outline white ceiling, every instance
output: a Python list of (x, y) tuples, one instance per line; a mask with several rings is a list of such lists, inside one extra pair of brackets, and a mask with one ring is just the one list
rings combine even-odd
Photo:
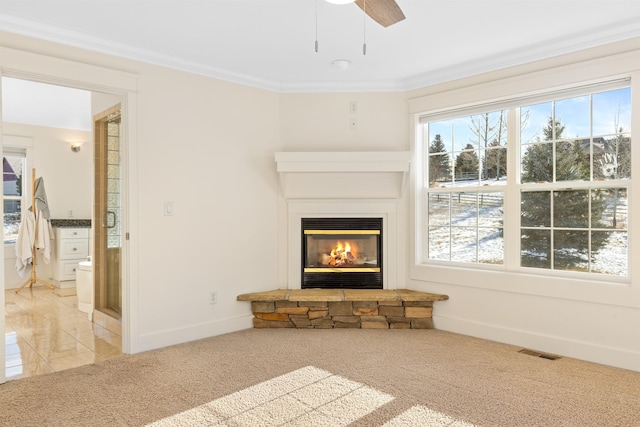
[(11, 78), (2, 77), (2, 120), (6, 122), (58, 128), (90, 131), (92, 127), (91, 102), (91, 92), (77, 89)]
[[(640, 36), (640, 0), (396, 0), (408, 19), (385, 29), (367, 18), (355, 4), (340, 6), (320, 0), (0, 0), (0, 29), (223, 79), (279, 92), (382, 91), (407, 90), (633, 37)], [(337, 59), (349, 59), (352, 63), (347, 70), (337, 69), (330, 64)], [(316, 6), (319, 52), (315, 53), (316, 27)], [(361, 54), (366, 31), (367, 55)]]

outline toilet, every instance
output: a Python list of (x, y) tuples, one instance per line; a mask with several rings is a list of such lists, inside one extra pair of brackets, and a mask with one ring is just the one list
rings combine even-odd
[(90, 321), (92, 320), (94, 305), (94, 289), (92, 269), (92, 262), (90, 260), (79, 262), (76, 271), (76, 290), (78, 302), (78, 309), (82, 312), (87, 313)]

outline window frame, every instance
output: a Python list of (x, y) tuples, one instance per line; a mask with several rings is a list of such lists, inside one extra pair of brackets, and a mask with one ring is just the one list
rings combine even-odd
[[(423, 137), (420, 141), (422, 152), (422, 161), (425, 166), (422, 170), (421, 179), (424, 184), (423, 188), (428, 188), (421, 203), (427, 213), (429, 208), (428, 199), (430, 194), (456, 194), (473, 193), (477, 194), (494, 193), (501, 193), (503, 202), (502, 209), (504, 210), (506, 182), (502, 185), (488, 186), (482, 186), (479, 180), (474, 185), (464, 186), (462, 191), (453, 185), (449, 187), (431, 187), (429, 182), (428, 167), (430, 160), (428, 149), (432, 142), (429, 133), (425, 134), (424, 130), (428, 127), (426, 118), (433, 117), (429, 115), (420, 117), (421, 123), (425, 125), (418, 130)], [(504, 265), (504, 252), (502, 263), (481, 262), (478, 255), (479, 249), (478, 244), (480, 230), (488, 228), (479, 225), (480, 214), (478, 210), (476, 217), (477, 221), (474, 227), (476, 231), (476, 257), (474, 262), (457, 262), (451, 259), (447, 260), (429, 259), (428, 241), (421, 242), (423, 250), (417, 255), (426, 264), (458, 265), (462, 267), (475, 266), (482, 266), (489, 269), (496, 268), (501, 269)], [(483, 109), (484, 105), (480, 105), (470, 110), (454, 109), (451, 113), (441, 112), (435, 116), (438, 121), (454, 120), (487, 113), (493, 114), (500, 110), (490, 109)], [(479, 161), (478, 168), (484, 163), (486, 152), (498, 149), (478, 146), (473, 149)], [(456, 150), (454, 142), (446, 153), (451, 156), (452, 167), (455, 168), (456, 156), (468, 151), (466, 149)], [(424, 222), (421, 233), (427, 233), (430, 226), (428, 215), (423, 215)], [(502, 221), (502, 227), (498, 227), (504, 233), (505, 227), (503, 214)], [(451, 175), (456, 183), (456, 172), (452, 169)], [(461, 227), (449, 223), (450, 230)], [(507, 157), (507, 171), (511, 167)], [(459, 115), (461, 111), (465, 111), (464, 116)], [(504, 137), (509, 142), (509, 134)], [(510, 120), (507, 112), (506, 121)], [(453, 240), (450, 240), (450, 245), (453, 246)], [(505, 247), (503, 238), (503, 253)], [(451, 256), (452, 251), (451, 246), (449, 251)], [(478, 178), (481, 173), (478, 169)]]
[[(24, 154), (24, 167), (22, 185), (21, 207), (23, 211), (29, 207), (31, 202), (26, 198), (30, 196), (31, 191), (32, 179), (30, 171), (32, 166), (33, 150), (32, 138), (23, 136), (3, 134), (3, 138), (2, 155), (9, 154)], [(15, 245), (15, 241), (6, 243), (3, 237), (3, 242), (5, 249), (5, 258), (10, 257), (16, 257), (12, 249)], [(2, 207), (3, 223), (4, 225), (4, 193)]]
[[(24, 208), (26, 199), (25, 194), (27, 188), (25, 184), (26, 158), (26, 150), (13, 147), (5, 147), (3, 150), (3, 162), (7, 156), (21, 159), (21, 174), (22, 178), (20, 195), (8, 195), (4, 194), (4, 187), (3, 190), (3, 209), (5, 208), (7, 201), (15, 201), (19, 202), (20, 223), (21, 222), (22, 212)], [(6, 245), (15, 244), (15, 241), (8, 241), (3, 231), (3, 243)], [(4, 228), (7, 212), (3, 210), (3, 228)], [(4, 170), (3, 172), (3, 187), (4, 185)]]
[[(537, 103), (554, 101), (628, 87), (632, 92), (631, 104), (634, 105), (633, 82), (630, 76), (623, 77), (582, 84), (575, 84), (567, 88), (542, 90), (533, 96), (525, 95), (516, 95), (493, 102), (479, 102), (473, 105), (460, 107), (455, 106), (430, 113), (417, 113), (414, 117), (416, 125), (415, 143), (416, 157), (419, 161), (416, 174), (415, 223), (416, 228), (412, 272), (413, 277), (422, 277), (417, 273), (422, 268), (463, 269), (477, 271), (505, 271), (522, 275), (533, 275), (562, 280), (567, 279), (607, 285), (630, 285), (632, 271), (631, 260), (631, 202), (629, 198), (629, 214), (627, 231), (627, 276), (621, 276), (610, 274), (535, 268), (521, 265), (520, 222), (520, 192), (533, 190), (548, 191), (572, 189), (626, 188), (628, 192), (632, 191), (632, 183), (639, 178), (633, 174), (631, 179), (603, 181), (561, 181), (546, 183), (543, 187), (538, 183), (521, 183), (521, 143), (517, 124), (520, 119), (520, 107)], [(505, 186), (496, 186), (495, 191), (504, 191), (503, 241), (504, 247), (504, 257), (503, 264), (495, 265), (435, 260), (428, 259), (428, 232), (427, 203), (429, 195), (439, 192), (455, 194), (454, 188), (429, 189), (425, 182), (428, 178), (429, 155), (428, 150), (430, 143), (426, 123), (438, 120), (451, 120), (462, 117), (496, 111), (499, 108), (507, 110), (507, 123), (513, 123), (507, 130), (507, 182)], [(487, 192), (485, 188), (479, 186), (466, 188), (465, 191)], [(632, 150), (631, 161), (639, 156), (638, 150)], [(631, 107), (637, 117), (637, 108)]]

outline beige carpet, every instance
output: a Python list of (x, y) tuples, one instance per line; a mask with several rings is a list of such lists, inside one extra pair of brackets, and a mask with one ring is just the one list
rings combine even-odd
[(177, 425), (266, 426), (558, 426), (640, 426), (640, 373), (598, 365), (567, 358), (551, 360), (519, 353), (520, 348), (433, 330), (248, 330), (51, 374), (0, 384), (0, 426), (172, 426)]

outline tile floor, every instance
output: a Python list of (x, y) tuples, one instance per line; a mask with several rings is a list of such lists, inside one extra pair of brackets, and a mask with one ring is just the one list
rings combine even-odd
[(54, 291), (44, 286), (35, 286), (31, 288), (25, 288), (16, 294), (15, 290), (5, 290), (5, 341), (6, 375), (7, 381), (63, 370), (121, 356), (121, 336), (89, 320), (87, 314), (77, 310), (77, 299), (75, 292), (63, 289)]

